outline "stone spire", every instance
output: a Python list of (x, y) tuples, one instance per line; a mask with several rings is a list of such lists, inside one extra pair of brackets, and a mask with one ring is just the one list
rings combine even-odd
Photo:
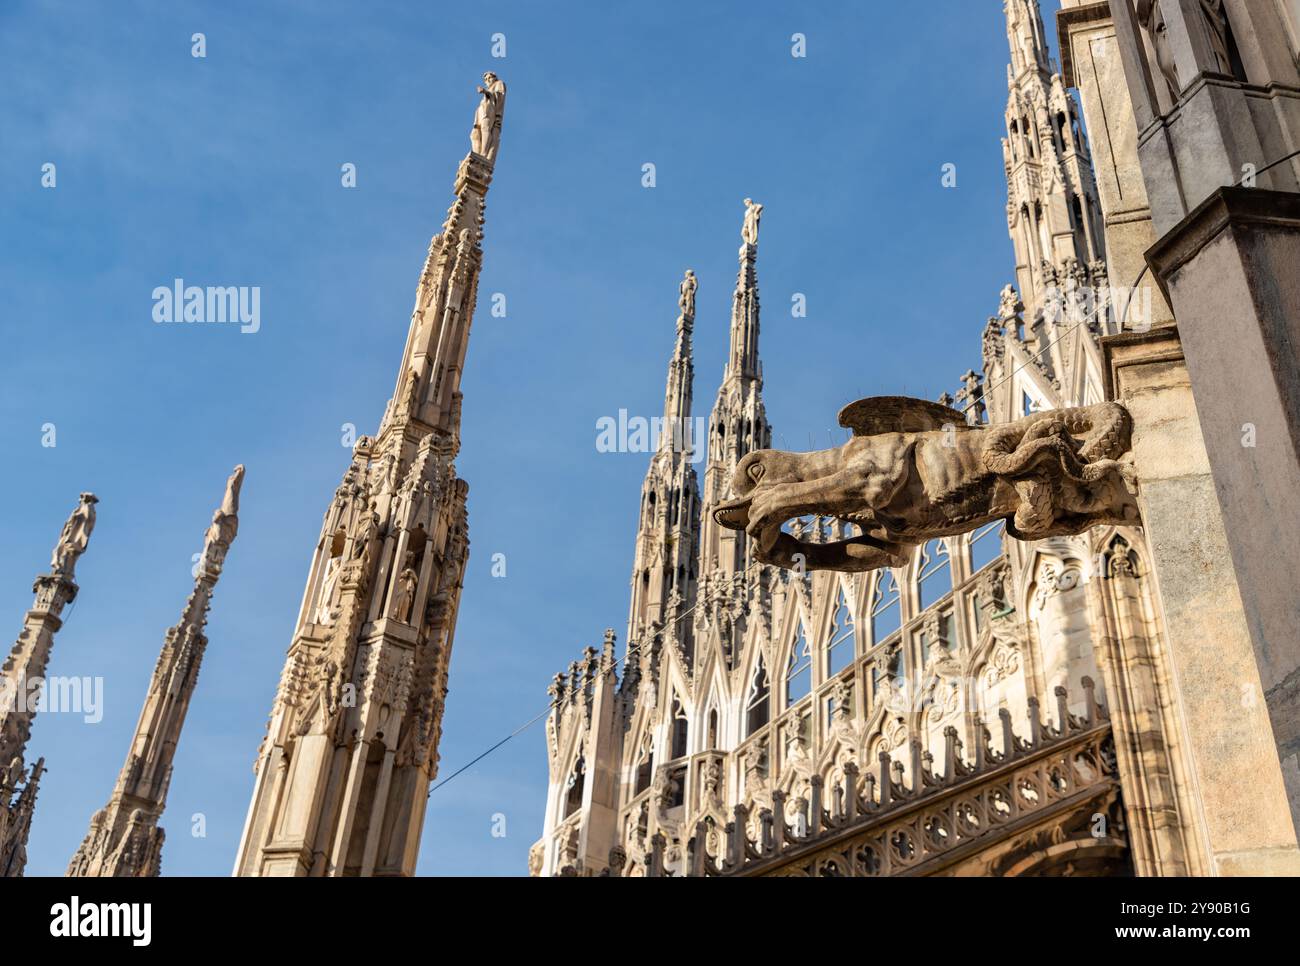
[(506, 93), (505, 84), (489, 71), (478, 90), (481, 98), (471, 135), (472, 149), (457, 170), (452, 204), (439, 234), (433, 236), (420, 278), (407, 341), (393, 397), (378, 435), (382, 449), (397, 435), (419, 437), (433, 430), (455, 456), (459, 443), (461, 393), (459, 387), (467, 350), (481, 264), (485, 201), (499, 144)]
[(997, 316), (990, 319), (983, 333), (983, 380), (992, 394), (982, 400), (992, 421), (1020, 418), (1028, 408), (1079, 405), (1089, 391), (1100, 362), (1094, 339), (1103, 332), (1109, 286), (1105, 261), (1103, 223), (1088, 145), (1079, 120), (1079, 109), (1049, 53), (1038, 0), (1004, 0), (1010, 56), (1005, 136), (1002, 143), (1008, 191), (1006, 215), (1016, 261), (1015, 284), (1002, 288)]
[(214, 589), (222, 573), (224, 561), (238, 530), (239, 497), (245, 469), (239, 464), (228, 479), (222, 503), (214, 513), (195, 572), (195, 583), (179, 621), (166, 632), (163, 647), (158, 659), (126, 761), (107, 805), (92, 816), (89, 831), (69, 865), (68, 876), (95, 877), (150, 877), (159, 875), (164, 831), (158, 824), (165, 807), (174, 758), (207, 644), (204, 631)]
[[(653, 626), (669, 623), (693, 603), (700, 524), (698, 480), (692, 461), (706, 441), (696, 438), (691, 412), (693, 373), (691, 338), (694, 324), (696, 277), (688, 268), (680, 285), (676, 343), (668, 369), (663, 422), (656, 450), (644, 480), (634, 561), (628, 631), (628, 647), (644, 643)], [(680, 641), (686, 652), (691, 649), (688, 635)], [(682, 633), (689, 635), (689, 627), (682, 627)]]
[(1053, 71), (1039, 0), (1004, 0), (1004, 9), (1011, 57), (1007, 75), (1012, 82), (1027, 71), (1040, 74), (1045, 81)]
[(21, 760), (15, 759), (6, 773), (0, 773), (0, 824), (0, 877), (22, 877), (26, 860), (26, 846), (41, 776), (45, 773), (44, 758), (39, 758), (32, 768), (29, 775), (21, 765)]
[(457, 169), (452, 206), (425, 259), (393, 396), (376, 437), (361, 437), (325, 517), (264, 741), (255, 764), (255, 785), (235, 867), (236, 876), (394, 876), (414, 873), (429, 786), (437, 771), (437, 750), (455, 622), (468, 553), (467, 484), (456, 476), (454, 461), (460, 445), (461, 379), (481, 268), (485, 202), (499, 148), (506, 89), (496, 74), (484, 73), (468, 154)]
[(761, 389), (761, 367), (758, 355), (759, 321), (759, 300), (756, 273), (759, 227), (763, 206), (745, 198), (746, 211), (742, 227), (742, 245), (739, 250), (740, 265), (733, 300), (730, 331), (730, 348), (727, 371), (742, 380), (758, 382)]
[(1010, 55), (1005, 137), (1002, 141), (1008, 190), (1007, 218), (1016, 258), (1016, 283), (1021, 297), (1032, 312), (1056, 283), (1056, 275), (1077, 272), (1075, 265), (1087, 267), (1105, 256), (1100, 211), (1086, 139), (1081, 128), (1077, 103), (1065, 86), (1049, 55), (1038, 0), (1006, 0), (1005, 7)]
[(732, 303), (729, 356), (708, 427), (708, 462), (705, 473), (704, 506), (701, 528), (701, 575), (729, 577), (746, 567), (748, 561), (745, 534), (721, 528), (712, 520), (709, 510), (729, 496), (731, 476), (738, 462), (748, 452), (770, 446), (771, 434), (761, 397), (762, 369), (758, 351), (759, 325), (759, 300), (756, 272), (759, 226), (763, 206), (746, 199), (739, 254), (740, 267)]
[(92, 493), (82, 493), (79, 504), (67, 520), (52, 555), (49, 573), (38, 576), (34, 584), (35, 602), (26, 615), (16, 643), (0, 670), (0, 876), (21, 876), (26, 862), (26, 840), (44, 759), (37, 762), (29, 776), (23, 759), (36, 711), (36, 699), (43, 683), (55, 633), (61, 628), (63, 607), (76, 598), (75, 565), (87, 546), (95, 524), (97, 499)]
[[(693, 382), (692, 337), (694, 324), (697, 281), (693, 270), (687, 268), (679, 288), (679, 304), (680, 312), (677, 319), (677, 337), (673, 355), (670, 361), (665, 395), (664, 418), (665, 429), (675, 429), (691, 417)], [(660, 438), (660, 448), (675, 441), (675, 437), (666, 432)]]

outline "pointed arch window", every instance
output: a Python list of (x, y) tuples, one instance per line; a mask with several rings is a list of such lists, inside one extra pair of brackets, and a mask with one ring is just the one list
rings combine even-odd
[(971, 573), (975, 573), (984, 567), (1000, 558), (1002, 554), (1002, 538), (1005, 527), (1004, 521), (999, 520), (975, 531), (970, 538)]
[(901, 627), (899, 589), (891, 570), (882, 570), (877, 573), (871, 609), (871, 627), (873, 644), (878, 644)]
[(952, 589), (952, 579), (949, 552), (945, 541), (937, 538), (928, 542), (924, 547), (918, 572), (918, 586), (920, 606), (923, 609), (935, 603)]
[(585, 780), (585, 758), (579, 757), (576, 762), (567, 782), (567, 790), (565, 802), (565, 817), (571, 815), (581, 807), (583, 796)]
[(670, 758), (675, 759), (685, 757), (688, 753), (689, 724), (686, 713), (678, 697), (674, 694), (672, 709), (671, 736), (671, 751)]
[(802, 621), (799, 621), (798, 635), (791, 650), (785, 677), (786, 707), (793, 705), (811, 692), (812, 678), (812, 656)]
[(770, 718), (770, 683), (768, 673), (762, 657), (760, 655), (746, 697), (746, 736), (750, 735), (766, 725)]
[(826, 672), (828, 677), (834, 676), (852, 664), (855, 654), (854, 621), (842, 588), (838, 595), (830, 633), (826, 646)]
[(719, 744), (719, 713), (716, 707), (709, 710), (707, 721), (707, 742), (708, 750), (712, 750), (718, 748)]
[(653, 776), (653, 756), (651, 747), (648, 741), (642, 749), (642, 755), (637, 765), (636, 776), (635, 794), (639, 795), (650, 788)]

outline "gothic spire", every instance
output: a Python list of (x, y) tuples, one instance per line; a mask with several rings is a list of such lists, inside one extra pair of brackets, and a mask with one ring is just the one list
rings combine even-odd
[[(677, 319), (677, 338), (673, 354), (669, 364), (664, 407), (664, 425), (666, 430), (679, 426), (691, 416), (693, 372), (692, 343), (697, 282), (694, 272), (688, 268), (679, 287), (679, 315)], [(671, 432), (666, 432), (661, 435), (660, 447), (672, 442)]]
[(62, 609), (76, 598), (75, 565), (87, 546), (95, 524), (97, 498), (91, 493), (81, 493), (79, 504), (66, 522), (52, 555), (49, 573), (36, 577), (33, 589), (36, 596), (32, 609), (27, 612), (17, 641), (0, 670), (0, 860), (0, 876), (21, 876), (25, 865), (27, 832), (43, 762), (38, 762), (28, 779), (23, 757), (37, 710), (35, 698), (44, 679), (55, 633), (62, 627)]
[(746, 197), (744, 201), (746, 208), (741, 234), (742, 244), (739, 250), (740, 265), (732, 304), (728, 374), (733, 373), (745, 380), (758, 380), (761, 386), (761, 367), (758, 356), (759, 320), (759, 299), (756, 272), (759, 226), (763, 206)]
[(1039, 0), (1004, 0), (1004, 8), (1011, 59), (1007, 75), (1012, 82), (1026, 71), (1034, 71), (1046, 76), (1054, 71), (1048, 48)]
[(719, 574), (729, 577), (747, 567), (748, 555), (744, 534), (718, 526), (711, 516), (711, 508), (728, 497), (732, 473), (740, 459), (750, 451), (770, 446), (771, 433), (762, 401), (762, 370), (758, 347), (760, 312), (756, 268), (760, 218), (764, 207), (746, 198), (739, 253), (740, 266), (732, 302), (729, 357), (709, 422), (708, 464), (706, 468), (701, 529), (701, 578)]
[(454, 461), (460, 445), (461, 375), (465, 361), (481, 266), (485, 199), (499, 152), (506, 86), (494, 73), (483, 74), (468, 153), (457, 168), (454, 199), (440, 232), (432, 240), (420, 279), (396, 384), (376, 438), (360, 437), (342, 482), (326, 510), (266, 734), (255, 765), (255, 785), (235, 865), (239, 876), (409, 876), (414, 872), (430, 784), (438, 770), (438, 748), (457, 613), (469, 551), (466, 482), (458, 477)]
[[(663, 422), (655, 455), (651, 459), (644, 482), (635, 551), (627, 642), (629, 647), (643, 642), (653, 625), (667, 626), (693, 602), (700, 520), (698, 480), (692, 461), (705, 440), (697, 438), (692, 417), (692, 390), (693, 376), (692, 343), (697, 283), (694, 271), (687, 269), (680, 285), (676, 342), (668, 369)], [(683, 648), (689, 652), (690, 641), (683, 638)]]
[(1032, 313), (1054, 287), (1055, 276), (1077, 274), (1077, 266), (1090, 266), (1104, 256), (1104, 241), (1094, 177), (1077, 105), (1050, 59), (1038, 0), (1005, 0), (1010, 57), (1005, 137), (1002, 142), (1008, 190), (1007, 212), (1008, 228), (1016, 255), (1016, 287)]
[(222, 503), (214, 513), (195, 572), (195, 583), (179, 622), (166, 632), (164, 644), (154, 671), (129, 752), (107, 806), (92, 817), (89, 832), (70, 863), (68, 876), (119, 877), (159, 876), (164, 831), (157, 824), (165, 808), (173, 761), (207, 644), (204, 631), (212, 595), (238, 528), (238, 506), (245, 467), (238, 465), (228, 479)]
[(461, 393), (459, 389), (468, 343), (481, 265), (485, 201), (499, 147), (507, 87), (494, 73), (486, 72), (478, 89), (480, 100), (471, 134), (471, 151), (458, 167), (454, 187), (455, 198), (439, 232), (431, 241), (420, 278), (406, 346), (393, 397), (380, 431), (380, 448), (387, 451), (389, 441), (411, 426), (419, 436), (432, 429), (455, 453), (459, 446)]

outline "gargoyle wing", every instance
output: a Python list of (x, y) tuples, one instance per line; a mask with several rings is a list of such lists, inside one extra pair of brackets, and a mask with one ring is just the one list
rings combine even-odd
[(965, 414), (939, 403), (903, 396), (866, 397), (849, 404), (840, 411), (838, 419), (840, 425), (851, 430), (855, 436), (868, 436), (894, 432), (921, 432), (937, 430), (948, 424), (960, 431), (974, 428), (967, 424)]

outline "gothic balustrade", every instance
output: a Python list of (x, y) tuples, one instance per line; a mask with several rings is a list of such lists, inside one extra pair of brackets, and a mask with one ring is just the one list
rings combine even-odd
[[(923, 872), (1001, 830), (1030, 822), (1118, 786), (1117, 770), (1108, 718), (1095, 700), (1093, 680), (1084, 678), (1086, 714), (1071, 715), (1065, 687), (1056, 687), (1056, 724), (1042, 719), (1037, 700), (1030, 697), (1025, 736), (1014, 734), (1008, 709), (1000, 709), (1003, 737), (996, 746), (988, 728), (968, 760), (955, 727), (946, 728), (942, 772), (935, 772), (933, 756), (922, 753), (919, 739), (910, 744), (912, 785), (905, 784), (903, 762), (881, 752), (878, 776), (849, 763), (844, 767), (845, 781), (827, 791), (821, 776), (814, 776), (796, 823), (788, 821), (785, 793), (773, 792), (773, 808), (759, 811), (757, 839), (748, 835), (750, 813), (744, 804), (736, 804), (717, 853), (709, 851), (707, 823), (700, 821), (686, 845), (686, 876), (762, 875), (885, 876)], [(652, 837), (647, 875), (665, 875), (666, 839), (660, 833)]]

